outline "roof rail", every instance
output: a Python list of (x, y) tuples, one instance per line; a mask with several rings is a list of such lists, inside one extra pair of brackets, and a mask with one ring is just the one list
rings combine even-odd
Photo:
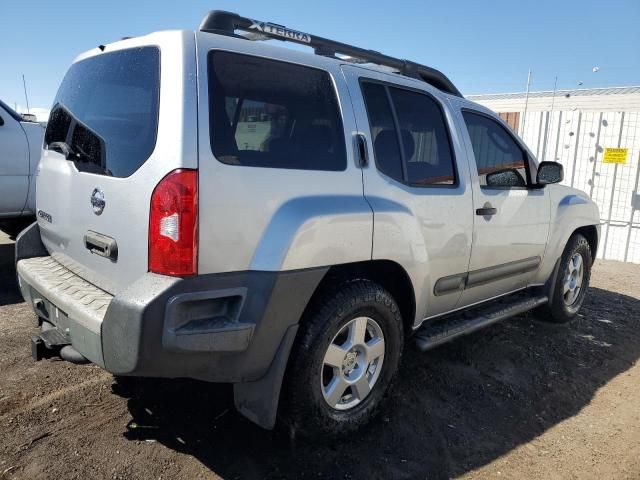
[[(446, 75), (435, 69), (413, 62), (385, 55), (376, 51), (359, 48), (354, 46), (291, 29), (275, 23), (253, 20), (231, 12), (216, 10), (210, 12), (203, 20), (199, 27), (200, 31), (242, 38), (250, 40), (258, 40), (275, 39), (305, 45), (313, 48), (316, 54), (326, 56), (333, 57), (337, 54), (346, 55), (361, 62), (365, 62), (393, 68), (403, 75), (421, 80), (447, 93), (462, 97), (460, 92)], [(248, 32), (244, 35), (236, 35), (235, 30)]]

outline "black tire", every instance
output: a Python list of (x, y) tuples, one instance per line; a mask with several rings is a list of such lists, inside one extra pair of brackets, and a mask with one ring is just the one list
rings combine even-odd
[[(354, 280), (340, 284), (335, 288), (325, 292), (311, 305), (303, 320), (290, 356), (284, 384), (281, 392), (279, 414), (290, 435), (301, 435), (306, 437), (331, 436), (356, 430), (373, 418), (380, 408), (398, 369), (403, 347), (403, 330), (401, 314), (395, 301), (388, 291), (370, 280)], [(352, 395), (357, 404), (348, 410), (339, 410), (331, 407), (325, 400), (323, 392), (327, 367), (324, 363), (325, 354), (331, 343), (338, 341), (338, 336), (354, 319), (366, 317), (380, 327), (384, 341), (384, 355), (380, 371), (368, 394), (359, 400), (355, 390), (345, 396)], [(332, 374), (343, 375), (343, 368), (330, 368)], [(367, 336), (374, 323), (367, 323)], [(366, 365), (363, 371), (366, 376), (370, 370)]]
[[(569, 240), (562, 254), (558, 271), (553, 287), (553, 298), (550, 303), (542, 307), (537, 311), (537, 315), (540, 319), (556, 323), (567, 323), (577, 315), (584, 301), (586, 292), (589, 285), (592, 262), (592, 256), (591, 249), (588, 242), (584, 236), (580, 234), (574, 234)], [(567, 271), (571, 260), (577, 255), (581, 256), (583, 263), (583, 269), (582, 282), (580, 290), (575, 299), (571, 299), (569, 304), (565, 300), (564, 285), (567, 278)]]

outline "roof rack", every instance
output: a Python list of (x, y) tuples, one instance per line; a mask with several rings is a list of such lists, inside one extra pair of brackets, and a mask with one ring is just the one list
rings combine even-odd
[[(275, 39), (305, 45), (313, 48), (316, 54), (335, 58), (337, 54), (345, 55), (351, 57), (350, 61), (370, 63), (393, 68), (403, 75), (421, 80), (447, 93), (461, 97), (463, 96), (448, 77), (438, 70), (413, 62), (388, 56), (376, 51), (359, 48), (354, 46), (291, 29), (275, 23), (253, 20), (231, 12), (216, 10), (210, 12), (203, 20), (200, 26), (200, 31), (230, 36), (252, 40), (260, 40)], [(235, 34), (236, 30), (245, 31), (244, 35)]]

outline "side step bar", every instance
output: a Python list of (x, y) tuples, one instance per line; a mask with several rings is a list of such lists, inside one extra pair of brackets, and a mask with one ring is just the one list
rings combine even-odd
[[(514, 298), (509, 296), (503, 300), (482, 306), (467, 312), (458, 317), (451, 317), (439, 320), (422, 326), (416, 334), (416, 344), (419, 350), (424, 351), (430, 350), (456, 338), (476, 331), (508, 318), (525, 312), (544, 304), (548, 301), (548, 296), (538, 296), (534, 297), (518, 295)], [(470, 319), (469, 314), (473, 315)]]

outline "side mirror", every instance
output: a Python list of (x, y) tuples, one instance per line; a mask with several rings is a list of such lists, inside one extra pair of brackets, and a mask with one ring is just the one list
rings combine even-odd
[(5, 122), (4, 121), (2, 117), (0, 115), (0, 126), (3, 126)]
[(493, 172), (486, 175), (486, 182), (487, 186), (504, 188), (517, 187), (526, 187), (526, 183), (520, 173), (515, 169), (510, 168), (508, 169), (504, 169)]
[(563, 166), (559, 163), (551, 161), (543, 161), (538, 165), (537, 179), (536, 183), (539, 185), (544, 185), (558, 183), (564, 179), (564, 175)]

